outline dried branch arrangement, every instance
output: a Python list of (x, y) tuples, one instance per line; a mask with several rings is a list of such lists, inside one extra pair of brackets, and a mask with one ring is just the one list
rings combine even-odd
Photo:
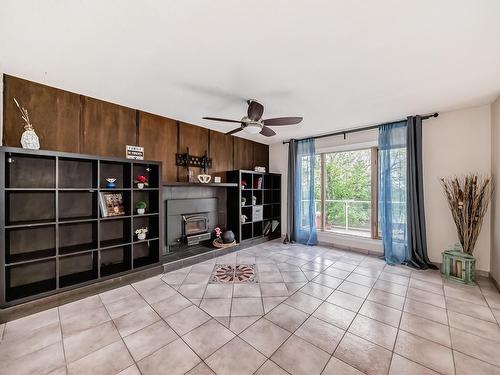
[(25, 108), (20, 106), (20, 105), (16, 99), (17, 98), (13, 98), (16, 105), (21, 113), (21, 116), (24, 122), (25, 122), (24, 129), (27, 130), (33, 130), (33, 125), (32, 127), (31, 121), (29, 117), (28, 110)]
[(493, 191), (493, 184), (490, 177), (484, 177), (473, 174), (470, 174), (463, 177), (453, 177), (441, 178), (441, 183), (457, 229), (458, 236), (464, 252), (472, 255), (478, 237), (481, 230), (483, 219), (488, 207)]

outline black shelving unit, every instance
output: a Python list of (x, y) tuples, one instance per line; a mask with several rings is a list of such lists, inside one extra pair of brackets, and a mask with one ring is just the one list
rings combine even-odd
[[(161, 229), (161, 162), (142, 161), (114, 158), (104, 158), (88, 155), (0, 147), (0, 307), (6, 307), (139, 270), (159, 264), (163, 238)], [(100, 192), (122, 192), (125, 214), (120, 216), (102, 217), (99, 207)], [(148, 175), (149, 187), (140, 190), (133, 181), (136, 175)], [(145, 215), (136, 214), (135, 206), (138, 201), (145, 201), (148, 205)], [(135, 229), (148, 226), (147, 240), (139, 240), (135, 234)], [(106, 186), (106, 177), (116, 177), (116, 188), (109, 190)]]
[[(281, 237), (281, 174), (259, 172), (244, 170), (227, 171), (227, 180), (231, 183), (237, 183), (237, 188), (228, 189), (227, 196), (227, 207), (228, 221), (235, 234), (237, 241), (243, 243), (270, 240)], [(243, 214), (247, 219), (243, 224), (241, 220)]]

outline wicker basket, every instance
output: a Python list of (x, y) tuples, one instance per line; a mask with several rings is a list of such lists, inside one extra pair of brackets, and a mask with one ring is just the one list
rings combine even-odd
[(214, 239), (213, 242), (212, 241), (214, 247), (219, 248), (224, 248), (231, 247), (236, 245), (236, 241), (234, 240), (230, 243), (225, 244), (219, 239)]

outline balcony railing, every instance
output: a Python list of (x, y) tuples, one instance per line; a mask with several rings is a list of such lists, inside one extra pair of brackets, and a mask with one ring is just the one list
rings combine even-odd
[[(320, 200), (315, 200), (316, 224), (317, 229), (326, 231), (349, 234), (366, 237), (371, 237), (371, 219), (372, 201), (350, 200), (337, 200), (325, 199), (325, 214), (323, 219), (321, 213), (322, 209)], [(402, 208), (402, 210), (395, 209), (393, 212), (394, 217), (393, 220), (394, 223), (403, 223), (400, 225), (405, 226), (406, 220), (406, 213), (405, 202), (393, 202), (393, 204)], [(308, 204), (308, 200), (302, 200), (304, 210)]]

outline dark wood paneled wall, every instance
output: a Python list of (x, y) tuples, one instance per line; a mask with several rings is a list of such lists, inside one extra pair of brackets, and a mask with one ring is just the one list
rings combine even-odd
[(145, 148), (145, 159), (163, 161), (163, 178), (164, 182), (185, 181), (186, 177), (184, 169), (175, 167), (175, 154), (189, 149), (191, 154), (202, 155), (207, 151), (213, 161), (213, 167), (208, 173), (216, 173), (236, 169), (252, 169), (256, 165), (268, 167), (269, 161), (269, 146), (241, 138), (231, 136), (191, 124), (184, 123), (171, 119), (47, 86), (4, 74), (4, 101), (3, 142), (5, 146), (19, 147), (19, 141), (24, 128), (18, 111), (13, 100), (14, 96), (28, 110), (43, 149), (48, 150), (92, 154), (102, 156), (125, 157), (125, 145), (139, 145)]

